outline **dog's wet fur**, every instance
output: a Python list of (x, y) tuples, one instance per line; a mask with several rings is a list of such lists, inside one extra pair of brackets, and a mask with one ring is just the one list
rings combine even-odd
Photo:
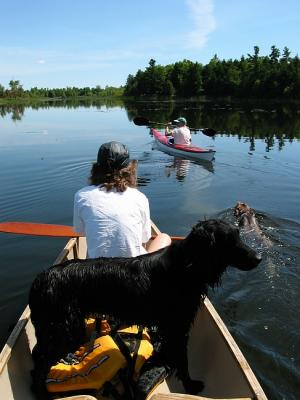
[(68, 353), (73, 352), (85, 342), (85, 318), (91, 314), (107, 314), (127, 325), (135, 324), (150, 327), (155, 326), (162, 340), (161, 356), (164, 363), (177, 373), (182, 382), (187, 393), (196, 394), (204, 388), (203, 382), (192, 380), (189, 375), (187, 353), (188, 334), (199, 306), (207, 294), (208, 288), (220, 284), (221, 277), (228, 265), (247, 272), (257, 267), (262, 257), (240, 239), (238, 228), (221, 220), (213, 219), (198, 222), (184, 240), (175, 242), (165, 248), (152, 253), (132, 258), (103, 258), (68, 261), (50, 268), (39, 274), (34, 281), (30, 290), (29, 303), (37, 340), (33, 353), (34, 368), (33, 373), (33, 388), (39, 399), (47, 398), (45, 381), (49, 368)]

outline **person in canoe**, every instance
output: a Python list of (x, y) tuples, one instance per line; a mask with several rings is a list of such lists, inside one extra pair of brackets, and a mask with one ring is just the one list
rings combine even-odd
[(173, 123), (168, 123), (166, 127), (165, 132), (166, 136), (172, 136), (169, 141), (169, 143), (178, 144), (182, 144), (187, 145), (191, 144), (191, 136), (190, 129), (188, 128), (186, 119), (184, 117), (180, 117), (173, 121), (177, 127), (173, 128)]
[(90, 185), (81, 189), (75, 194), (74, 203), (73, 225), (76, 231), (86, 236), (89, 258), (106, 257), (132, 257), (154, 251), (171, 243), (170, 237), (163, 233), (157, 236), (154, 240), (150, 241), (151, 235), (151, 226), (149, 202), (146, 196), (137, 189), (137, 160), (130, 160), (128, 148), (124, 144), (112, 141), (101, 145), (98, 152), (97, 161), (92, 166), (89, 179)]

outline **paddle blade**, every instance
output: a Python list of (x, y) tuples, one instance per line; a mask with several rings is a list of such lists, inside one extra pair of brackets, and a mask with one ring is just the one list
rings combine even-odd
[(32, 223), (28, 222), (2, 222), (0, 225), (0, 232), (29, 235), (40, 236), (44, 236), (67, 237), (78, 237), (82, 236), (73, 230), (71, 226), (58, 225), (50, 224)]
[(213, 137), (217, 132), (217, 131), (211, 128), (203, 128), (205, 129), (201, 129), (202, 133), (206, 135), (206, 136)]
[(145, 126), (149, 125), (150, 121), (147, 119), (143, 117), (135, 117), (133, 120), (134, 124), (140, 126)]

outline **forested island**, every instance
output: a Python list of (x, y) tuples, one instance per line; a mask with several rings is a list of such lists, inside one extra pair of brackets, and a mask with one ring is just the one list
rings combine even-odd
[(286, 46), (281, 52), (274, 44), (270, 50), (270, 54), (266, 56), (261, 56), (259, 47), (255, 45), (253, 53), (238, 59), (220, 60), (216, 54), (207, 65), (185, 59), (165, 66), (157, 65), (155, 60), (151, 59), (144, 71), (138, 70), (135, 75), (129, 74), (125, 86), (117, 87), (106, 86), (102, 88), (98, 85), (92, 88), (88, 87), (80, 88), (72, 87), (48, 89), (35, 87), (28, 90), (24, 90), (19, 80), (11, 80), (7, 89), (0, 83), (0, 102), (9, 102), (19, 100), (28, 101), (38, 99), (56, 99), (101, 97), (99, 98), (120, 97), (151, 97), (186, 98), (202, 96), (214, 97), (263, 98), (267, 99), (276, 98), (295, 99), (300, 98), (300, 59), (297, 55), (291, 58), (291, 52)]

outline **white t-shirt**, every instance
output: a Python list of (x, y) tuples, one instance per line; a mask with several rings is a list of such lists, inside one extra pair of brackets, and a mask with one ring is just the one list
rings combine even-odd
[(174, 138), (174, 144), (190, 144), (191, 142), (191, 136), (190, 129), (186, 126), (182, 126), (184, 127), (180, 127), (173, 129), (173, 133), (172, 134)]
[(74, 218), (73, 222), (75, 230), (80, 233), (85, 234), (87, 239), (88, 253), (88, 258), (107, 257), (134, 257), (138, 255), (147, 253), (142, 244), (147, 242), (151, 236), (151, 226), (149, 204), (147, 197), (135, 188), (128, 188), (123, 192), (118, 192), (114, 189), (108, 192), (105, 187), (100, 187), (92, 185), (83, 188), (75, 194), (74, 203)]

